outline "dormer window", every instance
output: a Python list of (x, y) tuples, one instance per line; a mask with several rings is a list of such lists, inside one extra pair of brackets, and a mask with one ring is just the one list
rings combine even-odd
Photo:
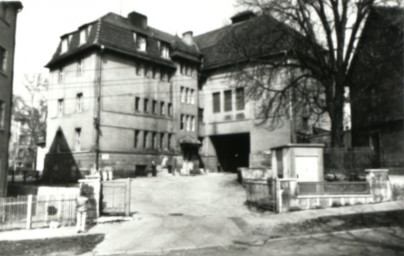
[(68, 42), (69, 44), (68, 39), (69, 38), (63, 38), (61, 44), (61, 54), (62, 54), (66, 52), (67, 52), (68, 48)]
[(146, 51), (146, 37), (143, 36), (137, 33), (133, 33), (134, 42), (135, 42), (137, 50), (142, 51)]
[(169, 46), (167, 44), (163, 43), (161, 43), (160, 46), (160, 51), (161, 57), (168, 59), (169, 59), (170, 55)]
[(87, 43), (88, 38), (90, 33), (91, 27), (91, 25), (86, 26), (88, 27), (83, 28), (80, 30), (80, 34), (79, 45), (83, 45), (83, 44)]

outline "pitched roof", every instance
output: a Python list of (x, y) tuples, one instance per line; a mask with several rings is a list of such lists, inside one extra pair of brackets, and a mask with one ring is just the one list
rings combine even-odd
[[(174, 68), (175, 67), (172, 61), (161, 57), (158, 42), (168, 43), (173, 51), (184, 53), (180, 57), (195, 61), (199, 61), (200, 52), (196, 46), (188, 46), (179, 38), (170, 34), (151, 27), (142, 28), (138, 26), (134, 26), (128, 19), (114, 13), (108, 13), (97, 20), (80, 26), (78, 30), (61, 36), (62, 39), (68, 38), (69, 42), (68, 50), (64, 53), (61, 53), (61, 42), (51, 60), (46, 66), (50, 68), (65, 60), (73, 57), (78, 53), (95, 47), (99, 47), (103, 46), (105, 49), (143, 59)], [(134, 32), (144, 35), (147, 39), (147, 52), (138, 51), (133, 37)], [(80, 35), (80, 30), (90, 26), (89, 34), (86, 43), (79, 45)]]
[(293, 37), (290, 35), (298, 33), (269, 15), (260, 15), (256, 17), (250, 16), (248, 20), (238, 22), (210, 32), (196, 36), (195, 40), (204, 57), (204, 69), (206, 70), (221, 67), (239, 62), (243, 62), (250, 58), (255, 57), (260, 58), (278, 54), (291, 49)]

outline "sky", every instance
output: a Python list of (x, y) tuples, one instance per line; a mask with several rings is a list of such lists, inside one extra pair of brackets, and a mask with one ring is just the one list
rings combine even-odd
[(196, 35), (221, 27), (229, 22), (229, 18), (243, 8), (236, 5), (237, 0), (20, 0), (25, 8), (18, 14), (14, 74), (14, 93), (24, 96), (23, 78), (25, 74), (30, 74), (48, 72), (44, 67), (51, 58), (59, 43), (60, 35), (76, 30), (81, 25), (95, 20), (109, 12), (113, 12), (125, 16), (132, 11), (139, 12), (147, 16), (149, 26), (173, 34), (182, 35), (183, 32), (192, 30)]

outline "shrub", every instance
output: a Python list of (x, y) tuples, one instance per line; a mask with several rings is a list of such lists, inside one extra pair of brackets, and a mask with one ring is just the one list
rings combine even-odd
[(340, 207), (343, 205), (339, 202), (333, 202), (331, 206), (332, 207)]
[(395, 184), (397, 185), (392, 185), (392, 200), (403, 200), (404, 198), (404, 185)]

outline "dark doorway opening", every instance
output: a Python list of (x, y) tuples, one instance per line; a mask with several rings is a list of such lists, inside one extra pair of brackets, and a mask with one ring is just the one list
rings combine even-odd
[(243, 133), (241, 134), (221, 135), (215, 136), (211, 136), (211, 139), (216, 151), (217, 155), (222, 171), (229, 172), (236, 172), (238, 167), (249, 167), (250, 142), (250, 133)]

